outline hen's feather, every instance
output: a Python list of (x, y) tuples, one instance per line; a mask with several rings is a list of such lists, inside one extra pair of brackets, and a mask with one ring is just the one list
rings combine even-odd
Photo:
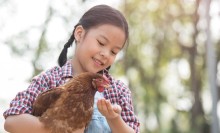
[(56, 87), (58, 88), (51, 89), (47, 91), (46, 91), (39, 95), (34, 103), (33, 107), (34, 107), (32, 111), (32, 114), (36, 116), (40, 116), (49, 108), (51, 104), (55, 102), (60, 96), (63, 91), (65, 91), (60, 87)]
[(100, 74), (96, 74), (87, 72), (79, 75), (75, 77), (70, 80), (64, 85), (60, 87), (52, 89), (41, 94), (37, 98), (34, 104), (33, 109), (33, 115), (39, 116), (40, 121), (44, 123), (45, 127), (49, 129), (54, 133), (71, 133), (77, 129), (84, 128), (89, 122), (92, 116), (94, 100), (94, 96), (97, 90), (95, 87), (102, 87), (101, 83), (106, 80)]

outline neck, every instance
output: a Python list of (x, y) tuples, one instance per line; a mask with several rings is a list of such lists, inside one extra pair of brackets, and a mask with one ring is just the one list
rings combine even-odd
[(83, 72), (82, 68), (81, 68), (79, 63), (75, 57), (74, 56), (72, 60), (72, 64), (73, 68), (72, 66), (73, 72), (73, 76), (77, 75)]

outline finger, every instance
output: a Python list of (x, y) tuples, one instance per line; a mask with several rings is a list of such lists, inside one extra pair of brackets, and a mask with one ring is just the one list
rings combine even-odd
[(106, 106), (109, 114), (111, 114), (115, 111), (113, 111), (113, 107), (109, 100), (106, 100)]
[(105, 99), (101, 99), (101, 107), (103, 108), (101, 108), (104, 113), (108, 113), (108, 110), (106, 104), (106, 100)]
[(113, 109), (116, 113), (120, 114), (122, 110), (121, 106), (116, 104), (113, 105)]
[(98, 99), (97, 104), (98, 108), (101, 110), (103, 110), (103, 99)]
[(97, 104), (98, 110), (101, 111), (102, 109), (101, 103), (101, 99), (98, 99)]

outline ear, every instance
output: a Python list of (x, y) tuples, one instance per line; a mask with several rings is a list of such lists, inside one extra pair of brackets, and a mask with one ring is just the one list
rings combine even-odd
[(80, 25), (76, 27), (74, 34), (76, 42), (79, 42), (83, 37), (84, 31), (84, 27), (83, 29), (82, 25)]

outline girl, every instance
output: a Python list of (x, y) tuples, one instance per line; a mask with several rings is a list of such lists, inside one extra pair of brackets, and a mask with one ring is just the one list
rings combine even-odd
[[(85, 72), (93, 72), (95, 73), (100, 72), (106, 75), (111, 83), (113, 89), (107, 89), (102, 93), (98, 93), (95, 95), (94, 110), (93, 116), (88, 128), (76, 131), (76, 132), (95, 133), (128, 133), (139, 132), (139, 122), (135, 116), (131, 99), (131, 93), (125, 84), (120, 81), (113, 78), (108, 72), (115, 59), (116, 55), (124, 48), (128, 38), (128, 25), (123, 15), (117, 10), (105, 5), (99, 5), (93, 7), (84, 14), (76, 25), (70, 38), (63, 48), (58, 60), (59, 66), (54, 67), (33, 78), (33, 79), (28, 89), (17, 94), (10, 104), (10, 108), (4, 112), (5, 122), (5, 130), (12, 133), (50, 133), (44, 127), (37, 117), (31, 115), (32, 107), (34, 101), (39, 94), (47, 90), (64, 84), (67, 80), (80, 73)], [(75, 41), (76, 46), (73, 58), (67, 61), (67, 51), (74, 41)]]

